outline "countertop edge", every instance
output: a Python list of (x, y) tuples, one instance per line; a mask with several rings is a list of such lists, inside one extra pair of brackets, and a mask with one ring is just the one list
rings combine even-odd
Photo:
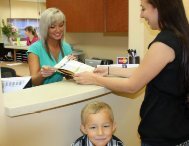
[[(71, 104), (92, 98), (105, 94), (110, 93), (111, 91), (103, 87), (101, 87), (96, 89), (94, 90), (95, 89), (90, 90), (92, 91), (82, 92), (78, 94), (72, 94), (69, 96), (63, 96), (63, 95), (57, 98), (43, 102), (39, 102), (34, 104), (32, 104), (16, 107), (17, 106), (13, 107), (8, 106), (5, 104), (4, 106), (5, 110), (5, 114), (10, 117), (15, 117), (29, 114), (36, 113), (51, 109), (61, 107), (66, 105)], [(6, 96), (5, 97), (6, 99)]]

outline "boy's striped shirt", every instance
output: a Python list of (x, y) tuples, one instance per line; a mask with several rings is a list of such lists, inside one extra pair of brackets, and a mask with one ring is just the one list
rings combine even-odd
[[(88, 139), (87, 135), (83, 135), (85, 136), (82, 136), (75, 141), (71, 146), (93, 146), (93, 145), (89, 139)], [(115, 136), (113, 134), (112, 138), (106, 146), (125, 146), (121, 140)]]

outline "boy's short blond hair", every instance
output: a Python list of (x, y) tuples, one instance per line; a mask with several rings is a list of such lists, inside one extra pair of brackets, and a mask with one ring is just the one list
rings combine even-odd
[(84, 107), (81, 112), (81, 124), (84, 125), (85, 125), (87, 115), (90, 114), (95, 114), (103, 110), (107, 110), (109, 114), (110, 118), (112, 121), (113, 123), (114, 121), (114, 119), (113, 112), (110, 106), (106, 103), (99, 101), (95, 101), (90, 103), (89, 103), (86, 105)]

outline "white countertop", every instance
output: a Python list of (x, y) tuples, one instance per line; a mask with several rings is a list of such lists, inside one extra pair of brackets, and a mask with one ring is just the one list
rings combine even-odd
[(4, 48), (11, 49), (15, 49), (18, 50), (16, 49), (21, 50), (28, 50), (29, 46), (24, 46), (10, 45), (5, 45)]
[(37, 87), (34, 87), (15, 92), (9, 93), (5, 93), (3, 94), (5, 111), (6, 115), (11, 117), (23, 115), (42, 111), (70, 104), (102, 95), (110, 92), (111, 91), (103, 87), (92, 85), (79, 85), (72, 81), (61, 81), (63, 82), (59, 82), (46, 85), (42, 85)]

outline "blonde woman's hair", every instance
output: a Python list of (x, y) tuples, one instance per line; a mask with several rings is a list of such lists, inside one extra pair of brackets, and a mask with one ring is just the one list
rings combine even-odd
[(85, 125), (87, 116), (90, 114), (96, 114), (103, 110), (107, 110), (107, 111), (109, 114), (111, 121), (114, 122), (114, 119), (113, 112), (110, 106), (106, 103), (98, 101), (94, 101), (94, 102), (89, 103), (85, 106), (84, 107), (81, 112), (81, 122), (84, 126)]
[[(59, 23), (64, 22), (64, 32), (65, 34), (66, 24), (66, 19), (64, 13), (60, 10), (56, 8), (49, 8), (45, 10), (41, 15), (39, 23), (39, 27), (40, 31), (39, 30), (40, 36), (40, 38), (43, 44), (44, 48), (46, 48), (46, 50), (50, 58), (51, 58), (49, 51), (49, 48), (47, 42), (48, 35), (48, 31), (49, 27), (55, 23)], [(60, 45), (62, 48), (62, 40), (60, 40)], [(61, 53), (63, 53), (62, 51)]]

